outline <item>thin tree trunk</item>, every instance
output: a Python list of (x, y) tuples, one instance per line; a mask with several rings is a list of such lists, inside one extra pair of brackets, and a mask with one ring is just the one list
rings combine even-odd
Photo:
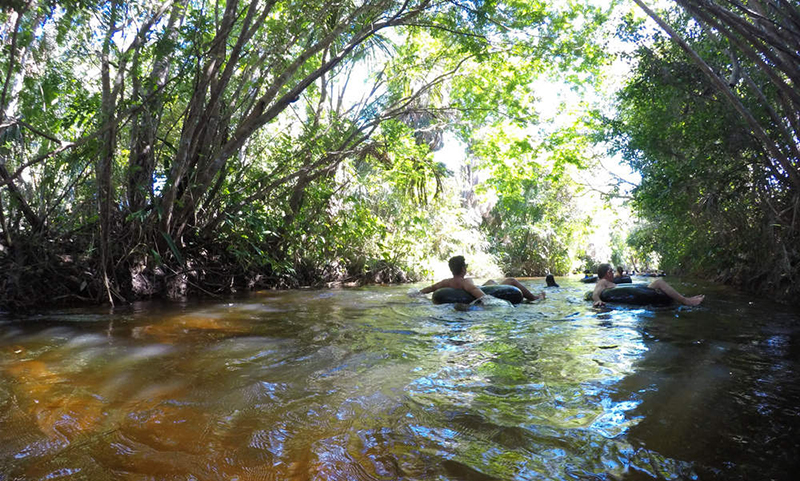
[[(4, 122), (8, 115), (7, 111), (9, 99), (15, 94), (10, 91), (13, 76), (18, 56), (24, 56), (24, 53), (17, 51), (17, 42), (21, 23), (25, 13), (37, 7), (37, 3), (33, 1), (28, 4), (23, 4), (21, 9), (17, 11), (8, 52), (8, 63), (3, 84), (2, 94), (0, 94), (0, 123)], [(39, 231), (42, 226), (42, 221), (29, 205), (23, 194), (13, 181), (14, 177), (6, 168), (6, 159), (0, 156), (0, 187), (5, 186), (11, 195), (17, 202), (22, 213), (34, 232)], [(7, 241), (12, 242), (5, 219), (3, 219), (3, 228)], [(5, 126), (0, 132), (4, 131), (11, 126)]]
[(633, 1), (664, 30), (668, 33), (673, 40), (683, 49), (712, 83), (744, 119), (753, 133), (770, 155), (781, 167), (787, 173), (793, 189), (800, 189), (800, 176), (797, 169), (769, 136), (755, 118), (732, 91), (728, 85), (724, 82), (686, 41), (656, 13), (644, 4), (642, 0)]
[[(691, 8), (689, 11), (698, 17), (702, 21), (706, 23), (721, 33), (764, 73), (777, 88), (789, 98), (794, 104), (796, 108), (800, 108), (800, 93), (794, 88), (786, 83), (783, 78), (777, 74), (773, 68), (767, 64), (761, 55), (749, 45), (745, 44), (741, 39), (722, 24), (713, 16)], [(789, 110), (793, 110), (791, 107), (787, 106)]]
[(6, 104), (8, 96), (9, 88), (16, 61), (16, 55), (17, 51), (16, 47), (19, 28), (24, 10), (16, 13), (18, 14), (14, 23), (13, 31), (9, 48), (9, 56), (7, 69), (3, 85), (2, 95), (0, 93), (0, 121), (4, 120), (6, 116)]
[[(99, 222), (99, 231), (100, 269), (109, 303), (114, 304), (108, 273), (110, 265), (109, 241), (111, 224), (112, 186), (112, 169), (113, 159), (116, 148), (116, 138), (117, 128), (113, 127), (105, 132), (101, 137), (101, 143), (99, 155), (97, 161), (96, 174), (98, 194)], [(101, 60), (102, 101), (101, 106), (101, 123), (105, 124), (114, 118), (116, 107), (111, 84), (111, 64), (110, 53), (112, 42), (112, 38), (117, 29), (116, 24), (119, 4), (117, 0), (113, 0), (110, 6), (109, 23), (102, 47)]]
[(6, 168), (4, 159), (0, 159), (0, 179), (4, 181), (5, 185), (9, 192), (16, 200), (26, 220), (31, 226), (32, 230), (36, 232), (40, 230), (42, 226), (42, 221), (29, 205), (24, 196), (17, 187)]
[(210, 86), (220, 69), (229, 36), (233, 29), (237, 15), (238, 0), (231, 0), (225, 4), (225, 10), (222, 21), (210, 48), (208, 61), (201, 68), (198, 81), (188, 105), (186, 116), (183, 121), (183, 126), (177, 152), (170, 171), (168, 180), (161, 197), (161, 213), (162, 217), (161, 230), (166, 233), (172, 232), (175, 203), (178, 199), (179, 193), (186, 189), (183, 185), (186, 181), (185, 177), (196, 162), (199, 146), (205, 140), (203, 135), (206, 125), (202, 122), (210, 116), (207, 112), (217, 107), (217, 99), (212, 99), (207, 103)]
[[(786, 44), (781, 39), (769, 34), (763, 29), (757, 28), (732, 12), (710, 1), (704, 2), (685, 0), (675, 0), (689, 12), (698, 17), (704, 10), (702, 6), (706, 7), (706, 19), (710, 18), (717, 19), (727, 27), (723, 32), (728, 38), (736, 38), (734, 34), (738, 34), (743, 39), (749, 41), (748, 50), (755, 51), (755, 56), (762, 56), (763, 60), (757, 63), (762, 64), (766, 61), (772, 64), (769, 68), (782, 72), (796, 85), (800, 84), (800, 72), (795, 66), (800, 58), (795, 54), (795, 59), (788, 58)], [(741, 46), (741, 41), (736, 40)]]
[[(233, 133), (229, 141), (209, 152), (197, 166), (194, 181), (183, 198), (182, 207), (178, 212), (173, 214), (177, 191), (175, 185), (171, 186), (169, 193), (165, 193), (162, 210), (165, 214), (166, 227), (172, 227), (178, 237), (187, 222), (193, 216), (197, 203), (208, 191), (219, 171), (229, 157), (237, 152), (256, 131), (275, 118), (302, 94), (310, 85), (339, 64), (358, 47), (377, 32), (388, 27), (401, 24), (416, 16), (427, 7), (430, 2), (426, 0), (413, 9), (406, 11), (407, 3), (393, 16), (381, 22), (375, 22), (356, 34), (341, 50), (299, 81), (282, 96), (277, 98), (279, 91), (287, 85), (295, 74), (312, 58), (333, 43), (346, 29), (358, 15), (366, 14), (372, 11), (381, 11), (381, 5), (372, 5), (368, 3), (358, 8), (346, 19), (340, 20), (339, 24), (321, 39), (298, 55), (277, 77)], [(178, 168), (186, 169), (189, 165), (184, 157)], [(178, 178), (174, 173), (170, 180), (176, 183)]]
[[(675, 0), (684, 6), (689, 5), (699, 8), (705, 7), (712, 14), (730, 26), (745, 37), (754, 38), (758, 40), (755, 44), (759, 47), (763, 47), (768, 46), (775, 50), (774, 52), (768, 48), (761, 48), (762, 52), (768, 57), (774, 59), (776, 58), (776, 52), (782, 52), (788, 55), (797, 57), (797, 53), (792, 51), (792, 44), (798, 43), (792, 39), (788, 40), (775, 35), (765, 29), (761, 26), (747, 21), (733, 12), (717, 4), (711, 0)], [(755, 18), (755, 12), (748, 12)]]
[[(141, 94), (143, 105), (142, 111), (132, 123), (131, 143), (127, 179), (129, 210), (135, 212), (142, 210), (148, 203), (153, 201), (153, 175), (156, 163), (156, 144), (161, 112), (163, 105), (163, 96), (153, 94), (165, 88), (170, 70), (170, 51), (166, 47), (176, 39), (178, 31), (177, 27), (182, 21), (185, 15), (187, 0), (180, 0), (173, 5), (165, 30), (164, 36), (156, 46), (156, 56), (149, 80)], [(134, 79), (141, 83), (136, 72), (134, 67)], [(134, 93), (133, 99), (138, 98)]]
[(784, 121), (771, 105), (763, 92), (750, 76), (745, 73), (744, 78), (748, 86), (755, 92), (770, 116), (774, 125), (783, 135), (784, 142), (791, 151), (792, 155), (797, 159), (800, 159), (800, 151), (794, 136), (789, 130)]
[(10, 233), (4, 212), (4, 206), (2, 196), (2, 189), (0, 189), (0, 228), (2, 231), (6, 246), (13, 247), (12, 239)]

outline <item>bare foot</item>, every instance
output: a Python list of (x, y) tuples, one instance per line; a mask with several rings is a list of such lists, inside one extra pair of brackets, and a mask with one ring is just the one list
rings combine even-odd
[(704, 299), (704, 295), (699, 295), (688, 298), (687, 297), (683, 303), (684, 305), (693, 306), (699, 305)]
[(546, 298), (546, 294), (543, 290), (538, 297), (540, 299), (544, 300)]

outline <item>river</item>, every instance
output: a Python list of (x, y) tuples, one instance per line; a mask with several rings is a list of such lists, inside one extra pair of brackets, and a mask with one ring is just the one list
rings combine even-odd
[[(465, 312), (406, 295), (410, 286), (260, 292), (221, 301), (149, 302), (114, 308), (45, 311), (24, 317), (0, 316), (0, 480), (455, 480), (672, 479), (730, 480), (795, 479), (800, 445), (800, 312), (710, 284), (668, 279), (685, 294), (707, 294), (702, 307), (593, 309), (582, 297), (588, 286), (564, 277), (543, 302)], [(522, 281), (537, 291), (545, 284), (540, 278)]]

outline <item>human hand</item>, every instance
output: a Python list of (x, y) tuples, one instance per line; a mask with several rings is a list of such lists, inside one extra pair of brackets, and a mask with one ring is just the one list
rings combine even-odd
[(474, 305), (483, 305), (487, 299), (485, 299), (489, 296), (482, 296), (484, 297), (477, 298), (470, 303), (469, 305), (473, 306)]
[(603, 301), (599, 300), (593, 303), (593, 307), (598, 308), (605, 307), (605, 303)]

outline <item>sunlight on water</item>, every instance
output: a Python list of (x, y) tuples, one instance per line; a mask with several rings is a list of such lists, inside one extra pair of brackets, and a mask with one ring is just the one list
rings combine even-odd
[(512, 307), (495, 304), (469, 313), (406, 296), (407, 286), (339, 290), (268, 292), (219, 303), (139, 304), (109, 312), (85, 310), (57, 312), (23, 319), (0, 319), (0, 479), (192, 479), (359, 480), (392, 479), (484, 480), (497, 479), (744, 479), (789, 477), (797, 449), (798, 407), (798, 316), (773, 306), (759, 307), (711, 285), (708, 302), (701, 308), (652, 309), (628, 307), (596, 311), (583, 298), (584, 285), (565, 279), (543, 302)]

